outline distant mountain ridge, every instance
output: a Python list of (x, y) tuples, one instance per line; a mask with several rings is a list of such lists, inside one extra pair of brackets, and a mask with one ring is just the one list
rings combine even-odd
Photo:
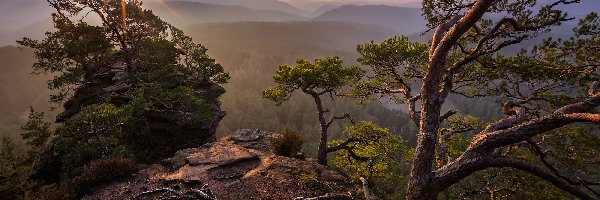
[(325, 7), (335, 6), (340, 7), (344, 5), (384, 5), (401, 7), (418, 8), (422, 8), (422, 1), (414, 2), (396, 2), (388, 1), (386, 2), (374, 0), (375, 1), (359, 0), (347, 0), (338, 2), (332, 1), (321, 1), (315, 0), (317, 1), (293, 0), (286, 0), (286, 2), (300, 9), (313, 12), (313, 13), (320, 8)]
[(416, 8), (401, 7), (381, 5), (366, 5), (362, 6), (354, 5), (346, 5), (335, 9), (328, 11), (313, 19), (316, 21), (336, 21), (360, 23), (364, 24), (375, 25), (394, 30), (401, 34), (409, 34), (422, 31), (426, 29), (426, 23), (424, 19), (421, 15), (421, 10)]
[[(219, 5), (238, 6), (243, 6), (249, 8), (263, 10), (269, 10), (285, 12), (296, 15), (304, 16), (308, 13), (287, 3), (281, 1), (275, 0), (184, 0), (189, 2), (206, 3)], [(181, 1), (179, 0), (166, 0), (169, 1)]]
[(300, 16), (281, 11), (271, 10), (259, 10), (242, 6), (211, 4), (186, 1), (168, 1), (161, 3), (147, 3), (142, 6), (144, 7), (153, 10), (157, 15), (169, 22), (177, 26), (184, 26), (196, 24), (218, 22), (249, 21), (269, 21), (273, 22), (280, 21), (287, 21), (302, 20), (306, 19)]
[(342, 6), (340, 5), (324, 5), (320, 7), (316, 9), (315, 9), (311, 15), (312, 18), (317, 17), (327, 12), (338, 8)]

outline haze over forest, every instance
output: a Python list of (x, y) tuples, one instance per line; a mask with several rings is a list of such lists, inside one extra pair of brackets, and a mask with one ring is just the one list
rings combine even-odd
[[(260, 120), (265, 117), (248, 115), (274, 114), (288, 110), (290, 105), (279, 108), (260, 98), (260, 91), (270, 84), (270, 73), (281, 64), (294, 62), (297, 58), (304, 57), (309, 59), (326, 56), (341, 56), (351, 64), (356, 56), (355, 45), (374, 40), (378, 41), (397, 35), (411, 35), (415, 37), (425, 29), (425, 22), (420, 14), (420, 9), (414, 7), (398, 7), (398, 2), (392, 3), (363, 1), (359, 2), (339, 1), (295, 1), (290, 4), (273, 0), (204, 0), (182, 1), (175, 0), (159, 1), (144, 1), (144, 7), (151, 9), (165, 20), (181, 28), (198, 42), (206, 46), (209, 50), (208, 54), (217, 59), (234, 78), (226, 86), (227, 92), (222, 98), (223, 106), (228, 114), (221, 126), (219, 133), (223, 135), (239, 128), (281, 129), (278, 123), (265, 123)], [(10, 77), (27, 82), (36, 82), (36, 84), (25, 84), (20, 81), (9, 81), (8, 77), (2, 80), (2, 102), (7, 106), (2, 108), (7, 110), (1, 120), (3, 124), (3, 133), (18, 138), (15, 134), (31, 106), (39, 110), (47, 110), (51, 105), (45, 101), (49, 93), (44, 87), (44, 75), (31, 75), (28, 66), (32, 64), (31, 52), (27, 50), (21, 51), (11, 47), (3, 47), (3, 68), (16, 71)], [(42, 1), (25, 0), (27, 1), (2, 1), (0, 8), (2, 24), (0, 35), (0, 45), (16, 45), (16, 41), (23, 37), (42, 38), (46, 30), (53, 30), (49, 15), (54, 11)], [(315, 120), (303, 103), (298, 103), (299, 111), (288, 117), (276, 117), (283, 124), (291, 124), (292, 128), (311, 130), (306, 124)], [(36, 89), (20, 90), (24, 85), (36, 86)], [(61, 110), (59, 105), (58, 110), (50, 111), (53, 115)], [(252, 40), (245, 39), (252, 36)]]
[[(356, 55), (355, 46), (372, 40), (379, 41), (390, 37), (403, 35), (425, 43), (429, 38), (421, 35), (426, 29), (419, 2), (392, 0), (350, 1), (317, 1), (291, 0), (287, 1), (265, 0), (146, 0), (144, 7), (151, 9), (163, 19), (180, 27), (193, 37), (195, 41), (204, 45), (209, 49), (208, 54), (216, 58), (233, 77), (226, 88), (229, 92), (222, 99), (224, 108), (229, 113), (220, 129), (220, 133), (225, 134), (224, 130), (231, 131), (237, 128), (255, 128), (276, 129), (280, 127), (277, 123), (267, 124), (260, 122), (263, 117), (252, 118), (250, 114), (258, 115), (262, 114), (284, 112), (291, 108), (281, 107), (272, 107), (271, 103), (260, 98), (260, 90), (269, 85), (271, 72), (283, 63), (291, 64), (298, 58), (314, 58), (326, 56), (339, 56), (349, 63), (354, 63)], [(44, 87), (43, 75), (31, 75), (27, 67), (33, 63), (30, 50), (20, 50), (10, 47), (3, 47), (1, 56), (3, 69), (15, 70), (15, 73), (3, 73), (0, 98), (4, 111), (0, 122), (8, 125), (2, 126), (3, 134), (19, 138), (15, 135), (30, 106), (42, 111), (51, 106), (44, 99), (49, 93)], [(54, 10), (43, 1), (33, 0), (0, 1), (0, 46), (16, 46), (16, 41), (23, 37), (42, 38), (45, 31), (52, 30), (50, 15)], [(310, 130), (302, 119), (313, 120), (308, 108), (303, 108), (298, 112), (292, 112), (299, 116), (278, 117), (282, 124), (294, 123), (293, 128)], [(595, 1), (587, 1), (579, 5), (567, 7), (574, 16), (580, 17), (598, 7), (600, 3)], [(547, 35), (565, 38), (570, 37), (569, 28), (564, 29)], [(542, 40), (538, 39), (512, 48), (511, 52)], [(407, 130), (410, 125), (397, 126), (394, 130)], [(413, 143), (414, 136), (406, 135), (407, 139)], [(36, 89), (21, 89), (26, 86)], [(7, 81), (11, 78), (20, 81)]]

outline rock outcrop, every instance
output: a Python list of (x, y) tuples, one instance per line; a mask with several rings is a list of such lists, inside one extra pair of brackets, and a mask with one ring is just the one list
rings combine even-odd
[(278, 134), (263, 131), (241, 130), (229, 137), (195, 148), (180, 150), (173, 157), (165, 159), (158, 164), (140, 166), (139, 172), (132, 177), (98, 188), (89, 194), (85, 199), (220, 199), (224, 200), (259, 199), (300, 199), (316, 197), (320, 199), (355, 199), (361, 197), (357, 193), (359, 185), (351, 182), (341, 173), (331, 168), (319, 165), (312, 160), (299, 160), (291, 158), (276, 156), (269, 152), (269, 140)]
[[(183, 148), (190, 148), (215, 141), (216, 130), (220, 122), (226, 113), (220, 109), (219, 97), (225, 93), (225, 89), (217, 84), (208, 82), (208, 81), (198, 85), (191, 77), (185, 80), (184, 84), (192, 87), (196, 96), (202, 98), (207, 104), (207, 121), (183, 125), (179, 122), (189, 117), (185, 114), (177, 110), (160, 110), (146, 109), (142, 115), (147, 119), (149, 128), (149, 133), (140, 138), (151, 149), (143, 149), (145, 161), (150, 162), (162, 159)], [(106, 103), (106, 98), (110, 96), (110, 103), (119, 106), (123, 105), (131, 101), (130, 97), (124, 94), (137, 89), (130, 84), (127, 84), (124, 77), (123, 70), (117, 70), (108, 72), (96, 76), (90, 81), (76, 89), (75, 94), (69, 100), (64, 103), (64, 111), (56, 117), (56, 123), (64, 122), (79, 112), (82, 108), (93, 104)], [(181, 76), (190, 76), (191, 72), (185, 71), (181, 71)], [(119, 69), (124, 68), (124, 66), (118, 65), (113, 68)], [(173, 83), (173, 88), (177, 87), (179, 83)]]

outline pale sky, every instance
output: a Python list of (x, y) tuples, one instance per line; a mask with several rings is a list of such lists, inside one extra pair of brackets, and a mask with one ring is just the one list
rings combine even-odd
[(286, 2), (302, 9), (309, 10), (315, 9), (321, 6), (317, 5), (322, 5), (328, 3), (353, 4), (376, 4), (397, 5), (401, 6), (407, 3), (411, 3), (415, 5), (420, 5), (421, 0), (279, 0), (285, 2)]
[(297, 2), (330, 2), (349, 3), (359, 1), (364, 2), (383, 3), (401, 3), (414, 2), (418, 2), (418, 0), (280, 0), (280, 1), (296, 3)]
[(303, 4), (317, 2), (327, 2), (346, 3), (361, 2), (365, 2), (383, 4), (399, 4), (403, 3), (420, 2), (420, 0), (281, 0), (279, 1), (287, 2), (293, 4)]

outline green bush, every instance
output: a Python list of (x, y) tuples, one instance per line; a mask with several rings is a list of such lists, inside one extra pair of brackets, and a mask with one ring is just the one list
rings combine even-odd
[(271, 144), (273, 153), (280, 156), (291, 157), (295, 157), (299, 155), (301, 151), (304, 140), (302, 136), (299, 132), (290, 130), (285, 130), (283, 134), (275, 138), (271, 139)]
[(13, 199), (15, 200), (26, 199), (29, 190), (31, 185), (26, 181), (31, 169), (25, 153), (20, 150), (12, 141), (9, 137), (4, 136), (0, 138), (0, 199)]
[(46, 200), (57, 200), (62, 199), (66, 200), (71, 199), (77, 199), (83, 196), (94, 188), (118, 179), (129, 176), (135, 172), (135, 163), (133, 160), (124, 158), (109, 158), (111, 159), (96, 160), (85, 166), (82, 174), (64, 182), (64, 184), (49, 190), (44, 194), (43, 198)]
[(303, 182), (305, 186), (313, 190), (316, 190), (321, 191), (327, 193), (333, 192), (333, 189), (325, 184), (319, 181), (318, 178), (319, 175), (315, 172), (304, 172), (299, 175), (299, 180)]

